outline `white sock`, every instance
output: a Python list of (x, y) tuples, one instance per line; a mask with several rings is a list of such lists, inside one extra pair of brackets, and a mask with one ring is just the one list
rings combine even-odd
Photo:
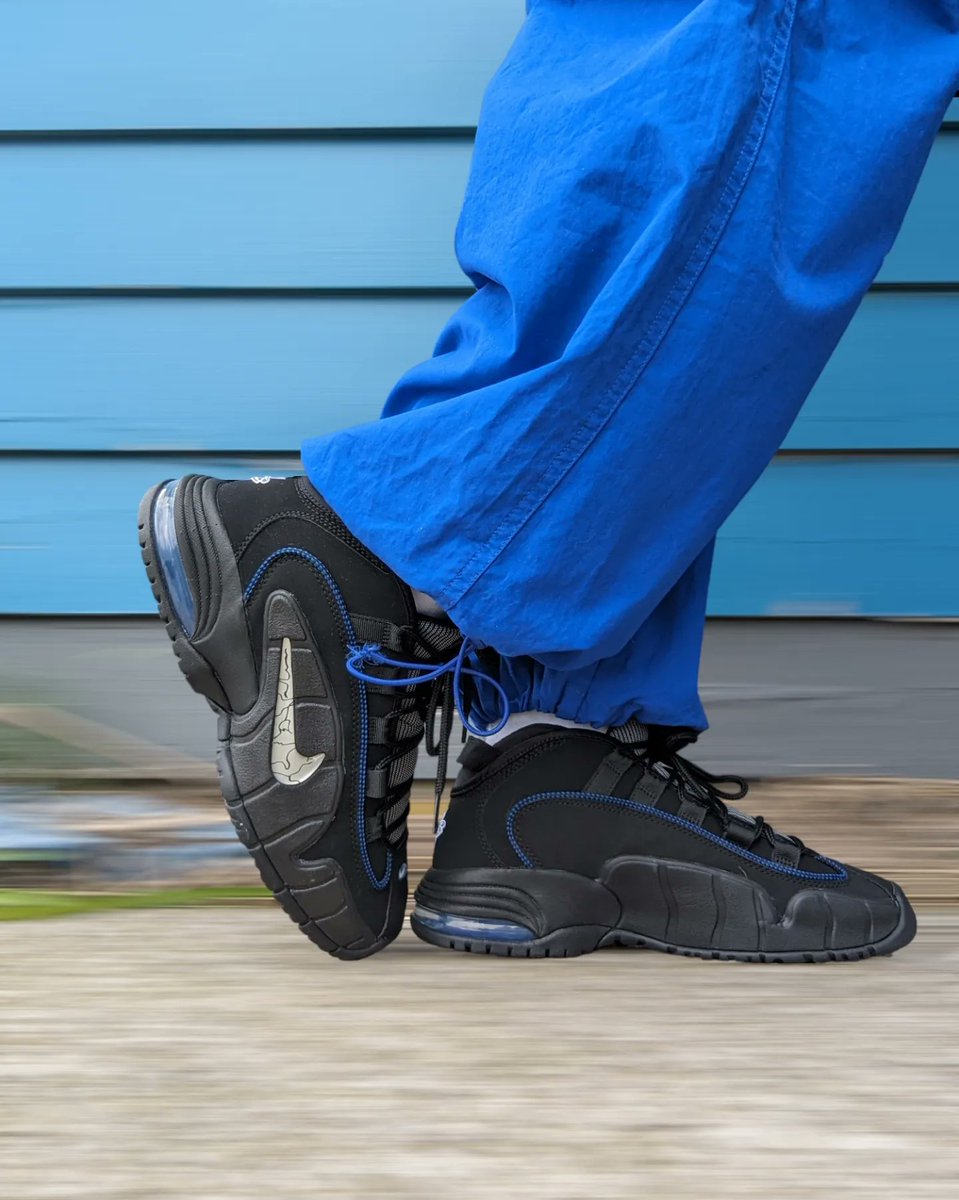
[(419, 615), (430, 617), (446, 617), (445, 610), (430, 596), (426, 593), (412, 588), (412, 593), (416, 610)]
[(582, 729), (596, 731), (593, 726), (561, 718), (554, 714), (536, 711), (511, 713), (503, 728), (496, 732), (484, 736), (484, 740), (489, 744), (493, 745), (519, 730), (535, 724), (547, 724), (569, 729)]

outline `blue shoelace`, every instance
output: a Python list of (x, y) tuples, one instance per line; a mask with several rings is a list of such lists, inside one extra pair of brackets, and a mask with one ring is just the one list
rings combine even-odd
[[(346, 658), (346, 669), (353, 677), (362, 682), (383, 687), (405, 688), (430, 683), (434, 685), (426, 713), (427, 751), (438, 758), (435, 792), (434, 834), (438, 828), (440, 808), (445, 781), (454, 706), (466, 731), (480, 737), (487, 737), (502, 730), (510, 714), (508, 697), (499, 682), (476, 666), (467, 665), (470, 655), (475, 655), (478, 648), (471, 639), (465, 637), (456, 656), (446, 662), (435, 665), (396, 659), (384, 653), (380, 645), (371, 642), (352, 648)], [(480, 725), (472, 720), (463, 692), (464, 676), (484, 682), (494, 689), (500, 704), (500, 718), (494, 725)], [(405, 672), (400, 678), (387, 678), (366, 671), (367, 666), (382, 667)], [(439, 739), (434, 736), (435, 714), (438, 709), (441, 714)]]

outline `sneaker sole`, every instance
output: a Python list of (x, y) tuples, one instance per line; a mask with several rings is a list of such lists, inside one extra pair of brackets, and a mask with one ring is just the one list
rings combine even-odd
[[(641, 921), (621, 922), (626, 904), (600, 881), (562, 871), (484, 869), (428, 872), (418, 889), (410, 926), (421, 940), (439, 947), (483, 955), (526, 958), (573, 957), (611, 947), (643, 948), (702, 959), (757, 963), (816, 963), (854, 961), (890, 954), (908, 944), (916, 934), (916, 916), (900, 888), (892, 884), (890, 896), (900, 910), (897, 926), (882, 938), (850, 946), (828, 945), (837, 935), (837, 907), (821, 900), (826, 891), (804, 893), (816, 897), (801, 914), (798, 905), (790, 921), (756, 920), (764, 905), (746, 896), (747, 881), (703, 867), (688, 864), (662, 864), (636, 859), (650, 868), (641, 902), (654, 914), (645, 930), (636, 927)], [(652, 923), (669, 927), (682, 924), (683, 910), (676, 902), (677, 889), (668, 884), (665, 893), (655, 891), (663, 865), (669, 873), (678, 871), (687, 887), (689, 921), (699, 924), (703, 944), (693, 945), (652, 933)], [(706, 891), (718, 900), (712, 911), (702, 901)], [(866, 900), (860, 918), (867, 926), (872, 920)], [(728, 944), (755, 945), (755, 949), (730, 949)], [(628, 907), (635, 912), (637, 895)]]
[[(140, 503), (138, 518), (139, 543), (148, 580), (180, 669), (192, 689), (205, 698), (218, 717), (217, 767), (223, 799), (237, 835), (250, 854), (263, 881), (288, 916), (311, 941), (336, 958), (353, 961), (374, 954), (393, 939), (373, 935), (359, 913), (341, 866), (332, 858), (304, 860), (297, 855), (306, 843), (315, 843), (334, 817), (341, 793), (318, 797), (302, 786), (290, 787), (271, 781), (243, 795), (239, 786), (232, 741), (252, 742), (253, 731), (271, 721), (277, 703), (265, 671), (262, 687), (258, 684), (249, 649), (249, 636), (238, 639), (231, 686), (256, 699), (248, 711), (236, 714), (229, 709), (224, 686), (180, 622), (184, 607), (183, 578), (170, 564), (182, 551), (178, 544), (171, 549), (168, 529), (160, 546), (154, 522), (158, 502), (174, 481), (166, 481), (149, 490)], [(215, 516), (206, 510), (202, 544), (190, 544), (189, 551), (216, 571), (221, 589), (220, 608), (243, 614), (243, 601), (238, 576), (225, 568), (234, 561), (228, 537)], [(284, 599), (273, 628), (268, 614), (264, 634), (267, 646), (281, 642), (296, 601), (289, 593), (274, 593)], [(321, 661), (303, 618), (306, 640), (321, 671)], [(262, 752), (269, 758), (269, 738)]]

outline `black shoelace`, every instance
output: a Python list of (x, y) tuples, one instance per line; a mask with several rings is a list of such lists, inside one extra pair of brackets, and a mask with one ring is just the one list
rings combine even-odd
[(754, 827), (746, 847), (751, 848), (764, 839), (775, 849), (778, 840), (789, 840), (802, 852), (805, 848), (800, 839), (779, 834), (761, 815), (747, 816), (729, 808), (729, 803), (744, 798), (749, 790), (747, 781), (739, 776), (713, 774), (684, 757), (680, 752), (698, 740), (698, 732), (689, 728), (646, 726), (633, 722), (610, 733), (655, 773), (676, 787), (681, 794), (696, 800), (714, 814), (719, 821), (726, 837), (734, 812)]
[[(454, 696), (452, 675), (447, 674), (433, 682), (425, 716), (425, 748), (427, 753), (437, 759), (434, 789), (433, 831), (435, 835), (439, 827), (440, 813), (446, 782), (450, 743), (456, 706)], [(439, 728), (437, 733), (437, 713), (439, 717)], [(464, 724), (463, 735), (465, 740), (466, 728)]]

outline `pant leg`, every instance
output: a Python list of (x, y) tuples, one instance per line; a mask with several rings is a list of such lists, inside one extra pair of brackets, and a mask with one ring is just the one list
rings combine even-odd
[(304, 444), (309, 476), (351, 528), (411, 584), (435, 596), (466, 633), (520, 660), (505, 667), (518, 708), (523, 701), (596, 724), (637, 713), (650, 721), (703, 725), (695, 682), (714, 534), (774, 454), (891, 246), (959, 75), (959, 0), (889, 0), (873, 13), (853, 0), (538, 0), (486, 97), (457, 245), (460, 262), (478, 288), (442, 332), (434, 356), (405, 375), (391, 395), (382, 420)]

